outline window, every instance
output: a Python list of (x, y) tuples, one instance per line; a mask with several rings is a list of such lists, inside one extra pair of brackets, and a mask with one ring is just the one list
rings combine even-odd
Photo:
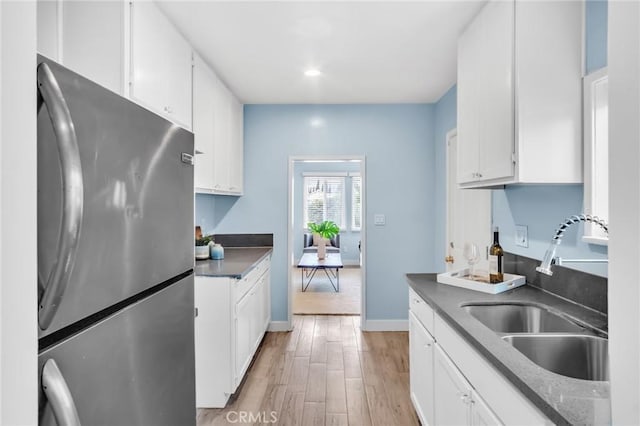
[(330, 220), (336, 223), (341, 229), (345, 229), (345, 180), (344, 176), (304, 176), (304, 224), (311, 222), (318, 223), (326, 220)]
[(360, 231), (361, 229), (362, 216), (361, 203), (362, 198), (361, 191), (361, 179), (360, 175), (351, 175), (351, 231)]
[[(590, 74), (584, 78), (584, 203), (585, 213), (596, 216), (608, 222), (609, 218), (608, 209), (608, 76), (606, 68)], [(608, 239), (607, 234), (597, 226), (586, 223), (583, 240), (589, 243), (607, 245)]]

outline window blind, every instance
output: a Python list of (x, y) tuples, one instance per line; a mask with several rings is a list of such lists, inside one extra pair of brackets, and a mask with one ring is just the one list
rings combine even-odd
[(304, 176), (304, 225), (310, 222), (319, 223), (326, 220), (334, 221), (341, 229), (344, 229), (345, 219), (345, 178), (334, 176)]
[(361, 204), (362, 197), (361, 192), (361, 176), (352, 176), (351, 207), (351, 228), (353, 231), (357, 231), (361, 230), (362, 215)]

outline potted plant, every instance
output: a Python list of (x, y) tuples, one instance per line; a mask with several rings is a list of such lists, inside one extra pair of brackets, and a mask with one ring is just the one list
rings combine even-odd
[(330, 239), (335, 237), (340, 231), (339, 227), (332, 221), (326, 220), (320, 223), (313, 223), (311, 222), (306, 225), (313, 234), (314, 245), (316, 245), (316, 237), (317, 239), (317, 244), (318, 250), (317, 249), (318, 259), (323, 260), (326, 256), (326, 245)]
[(195, 239), (195, 258), (198, 260), (209, 259), (209, 244), (212, 240), (212, 238), (209, 234), (209, 236), (204, 236)]

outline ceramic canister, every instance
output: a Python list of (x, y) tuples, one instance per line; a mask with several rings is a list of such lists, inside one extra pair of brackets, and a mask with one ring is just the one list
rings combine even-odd
[(214, 244), (214, 245), (210, 247), (210, 257), (215, 260), (219, 260), (224, 259), (224, 249), (221, 244)]

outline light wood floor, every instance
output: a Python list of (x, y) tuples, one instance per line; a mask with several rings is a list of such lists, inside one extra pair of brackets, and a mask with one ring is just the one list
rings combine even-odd
[[(307, 316), (294, 316), (295, 330), (287, 333), (267, 333), (235, 401), (223, 409), (202, 409), (198, 411), (198, 426), (237, 424), (319, 425), (388, 426), (410, 426), (419, 424), (409, 397), (408, 333), (404, 332), (360, 332), (360, 318), (353, 316)], [(266, 422), (241, 423), (238, 416), (241, 411), (257, 414), (266, 413)], [(276, 422), (271, 421), (270, 412), (275, 412)]]
[(292, 278), (295, 291), (293, 297), (292, 306), (294, 314), (334, 314), (359, 315), (361, 310), (361, 272), (359, 267), (345, 267), (339, 271), (340, 277), (340, 291), (336, 292), (323, 271), (319, 270), (309, 286), (305, 292), (301, 292), (301, 270), (298, 268), (293, 268)]

